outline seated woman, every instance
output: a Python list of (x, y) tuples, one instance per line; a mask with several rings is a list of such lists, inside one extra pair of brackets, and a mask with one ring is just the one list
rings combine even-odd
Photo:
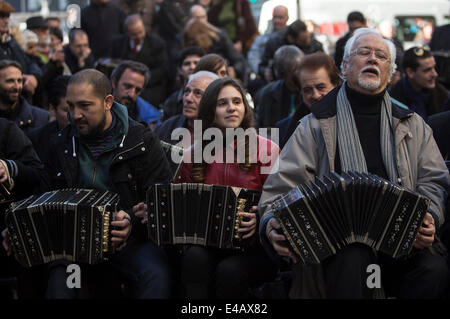
[[(271, 141), (259, 136), (253, 128), (253, 113), (247, 102), (243, 89), (236, 80), (229, 78), (217, 79), (209, 85), (204, 94), (199, 106), (199, 118), (202, 122), (203, 133), (207, 130), (213, 128), (222, 133), (223, 141), (218, 144), (224, 146), (222, 150), (214, 149), (211, 160), (205, 159), (205, 152), (201, 163), (184, 160), (180, 170), (180, 175), (176, 182), (199, 183), (232, 186), (256, 190), (260, 192), (265, 181), (279, 153), (279, 147)], [(237, 232), (242, 234), (242, 239), (248, 243), (244, 251), (232, 251), (194, 245), (185, 247), (181, 259), (181, 285), (183, 297), (192, 298), (248, 298), (252, 296), (251, 289), (263, 283), (272, 279), (276, 272), (276, 267), (261, 248), (257, 234), (257, 222), (256, 205), (247, 212), (238, 212), (237, 215), (245, 218)], [(225, 138), (225, 134), (236, 133), (235, 129), (246, 132), (248, 136), (244, 138)], [(198, 144), (194, 144), (185, 154), (185, 159), (191, 158)], [(203, 146), (208, 145), (207, 141), (203, 141)]]

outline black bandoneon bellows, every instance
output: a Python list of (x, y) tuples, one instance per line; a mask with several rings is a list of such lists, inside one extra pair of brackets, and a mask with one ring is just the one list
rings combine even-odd
[(322, 177), (296, 187), (276, 200), (272, 205), (275, 216), (280, 223), (284, 234), (291, 249), (294, 253), (304, 263), (319, 263), (331, 256), (347, 245), (354, 243), (361, 243), (372, 247), (376, 250), (394, 258), (404, 257), (410, 253), (415, 239), (429, 206), (429, 200), (418, 194), (374, 175), (354, 172), (347, 172), (340, 175), (333, 172), (329, 175)]
[(195, 183), (181, 183), (179, 184), (157, 184), (148, 189), (147, 196), (148, 228), (149, 238), (159, 245), (192, 244), (228, 249), (242, 249), (242, 241), (241, 234), (236, 232), (242, 219), (236, 212), (249, 212), (250, 208), (258, 203), (260, 195), (258, 191), (236, 187)]
[(29, 267), (62, 259), (79, 263), (95, 264), (107, 259), (109, 254), (114, 252), (114, 248), (111, 244), (110, 235), (110, 222), (115, 219), (119, 199), (117, 194), (107, 191), (102, 191), (83, 189), (63, 189), (44, 193), (40, 195), (34, 195), (21, 201), (12, 203), (6, 213), (6, 222), (15, 256), (19, 263), (24, 266)]

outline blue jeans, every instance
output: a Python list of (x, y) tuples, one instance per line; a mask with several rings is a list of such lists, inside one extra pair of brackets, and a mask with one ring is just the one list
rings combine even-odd
[(48, 283), (47, 287), (46, 298), (55, 299), (53, 298), (69, 299), (99, 297), (117, 297), (120, 292), (115, 290), (114, 284), (115, 282), (117, 287), (117, 277), (127, 283), (130, 293), (130, 298), (149, 299), (155, 299), (170, 298), (171, 294), (171, 281), (168, 261), (163, 249), (151, 242), (143, 242), (130, 239), (125, 248), (111, 257), (108, 262), (96, 265), (81, 265), (81, 289), (73, 289), (68, 288), (66, 282), (67, 278), (70, 274), (66, 273), (66, 269), (70, 262), (62, 261), (53, 262), (49, 265), (48, 272)]

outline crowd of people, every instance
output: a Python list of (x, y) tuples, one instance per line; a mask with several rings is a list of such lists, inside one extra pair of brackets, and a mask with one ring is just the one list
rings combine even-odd
[[(450, 95), (445, 83), (439, 83), (433, 51), (449, 49), (450, 37), (446, 26), (437, 29), (430, 46), (416, 46), (404, 51), (398, 39), (386, 39), (375, 29), (369, 27), (363, 13), (351, 12), (348, 16), (348, 32), (338, 42), (333, 56), (326, 54), (322, 45), (301, 19), (287, 25), (290, 12), (282, 5), (274, 7), (271, 28), (264, 34), (259, 34), (247, 0), (192, 1), (185, 7), (174, 1), (158, 1), (155, 7), (133, 6), (122, 0), (91, 0), (90, 4), (81, 10), (81, 27), (69, 30), (67, 44), (58, 19), (35, 16), (28, 19), (23, 33), (10, 25), (10, 16), (14, 9), (7, 1), (0, 1), (0, 184), (12, 195), (0, 204), (0, 213), (6, 210), (10, 202), (54, 189), (79, 188), (110, 190), (120, 194), (120, 209), (113, 223), (112, 241), (120, 250), (106, 262), (98, 265), (82, 265), (83, 281), (80, 290), (66, 286), (68, 261), (62, 260), (26, 269), (15, 261), (8, 230), (0, 217), (3, 245), (0, 254), (0, 277), (17, 277), (17, 291), (20, 298), (81, 298), (122, 296), (132, 298), (244, 298), (267, 297), (313, 298), (442, 298), (448, 296), (450, 278), (447, 251), (450, 241), (446, 212), (450, 207), (447, 194), (450, 188), (450, 138), (447, 126), (450, 122)], [(274, 200), (294, 187), (334, 171), (371, 173), (415, 191), (429, 199), (430, 205), (409, 257), (398, 260), (375, 252), (369, 246), (350, 244), (320, 265), (303, 265), (288, 247), (272, 206)], [(248, 243), (243, 251), (231, 251), (197, 245), (166, 247), (157, 245), (147, 238), (146, 190), (155, 183), (199, 183), (248, 188), (262, 193), (259, 205), (237, 213), (244, 219), (237, 230)], [(206, 147), (196, 142), (199, 121), (201, 137), (208, 130), (246, 130), (255, 143), (244, 141), (244, 162), (237, 161), (240, 144), (235, 140), (218, 143), (235, 154), (230, 158), (216, 149), (213, 161), (182, 162), (174, 179), (171, 160), (162, 148), (163, 142), (184, 148), (184, 159), (193, 157), (199, 147), (201, 155)], [(365, 276), (368, 264), (379, 264), (382, 269), (382, 292), (367, 288)], [(189, 138), (178, 139), (177, 129), (190, 132)], [(9, 295), (9, 287), (0, 287), (0, 295)], [(288, 287), (285, 296), (273, 287)], [(257, 157), (252, 161), (249, 154), (253, 147)], [(268, 161), (261, 157), (262, 153), (270, 155)], [(270, 129), (264, 137), (260, 129)]]

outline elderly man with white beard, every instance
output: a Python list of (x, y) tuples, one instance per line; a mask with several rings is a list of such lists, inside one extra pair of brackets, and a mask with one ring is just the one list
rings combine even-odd
[[(279, 155), (279, 170), (269, 176), (264, 186), (258, 209), (261, 215), (260, 232), (261, 239), (268, 252), (275, 256), (289, 257), (294, 263), (294, 276), (290, 294), (291, 298), (374, 298), (381, 290), (368, 288), (369, 265), (379, 265), (382, 287), (387, 296), (394, 296), (398, 298), (436, 298), (441, 296), (447, 287), (448, 269), (435, 233), (444, 222), (444, 205), (447, 195), (446, 190), (449, 183), (449, 173), (433, 138), (431, 130), (417, 114), (396, 104), (386, 91), (386, 87), (395, 69), (395, 47), (389, 40), (385, 40), (377, 31), (365, 27), (356, 31), (346, 44), (342, 67), (345, 83), (333, 90), (311, 107), (311, 114), (302, 119), (296, 130)], [(414, 242), (412, 253), (405, 258), (395, 260), (362, 244), (349, 244), (320, 264), (306, 266), (297, 261), (295, 255), (286, 247), (285, 238), (280, 231), (280, 225), (274, 217), (272, 206), (275, 197), (286, 193), (295, 186), (328, 174), (333, 171), (339, 173), (347, 171), (369, 172), (419, 193), (430, 200), (430, 206)]]

